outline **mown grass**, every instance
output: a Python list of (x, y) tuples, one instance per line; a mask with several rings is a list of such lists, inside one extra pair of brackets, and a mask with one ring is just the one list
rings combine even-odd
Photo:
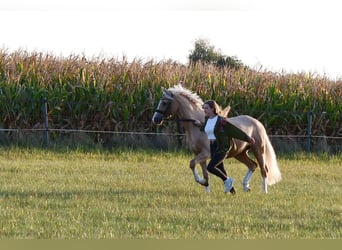
[(224, 193), (221, 181), (211, 176), (211, 193), (207, 195), (202, 187), (195, 183), (187, 164), (192, 155), (182, 152), (134, 151), (130, 150), (103, 151), (65, 150), (60, 151), (14, 148), (0, 148), (0, 234), (2, 239), (80, 238), (101, 239), (107, 238), (124, 239), (286, 239), (341, 239), (342, 230), (342, 200), (341, 196), (342, 156), (312, 155), (297, 154), (290, 156), (279, 156), (279, 163), (283, 176), (283, 181), (270, 187), (268, 195), (262, 194), (260, 174), (253, 176), (251, 186), (253, 192), (247, 193), (242, 192), (240, 183), (247, 169), (233, 159), (225, 160), (230, 173), (236, 179), (237, 195), (233, 196)]

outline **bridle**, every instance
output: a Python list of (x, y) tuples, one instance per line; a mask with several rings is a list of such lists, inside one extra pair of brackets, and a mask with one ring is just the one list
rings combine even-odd
[[(171, 95), (167, 95), (169, 94), (164, 93), (159, 102), (159, 103), (162, 102), (162, 101), (164, 97), (167, 101), (167, 106), (165, 110), (162, 110), (158, 108), (154, 111), (156, 112), (162, 115), (163, 115), (163, 120), (165, 116), (165, 119), (167, 119), (172, 116), (170, 113), (172, 101), (173, 101), (173, 96)], [(158, 106), (159, 108), (159, 105)]]
[(196, 120), (194, 119), (185, 118), (179, 119), (178, 120), (177, 115), (175, 119), (174, 119), (172, 114), (170, 114), (171, 106), (172, 102), (174, 99), (172, 93), (171, 94), (171, 95), (164, 92), (164, 93), (160, 101), (164, 98), (167, 100), (167, 106), (165, 110), (161, 110), (158, 108), (154, 111), (164, 116), (162, 117), (166, 117), (162, 119), (169, 121), (184, 122), (193, 122)]

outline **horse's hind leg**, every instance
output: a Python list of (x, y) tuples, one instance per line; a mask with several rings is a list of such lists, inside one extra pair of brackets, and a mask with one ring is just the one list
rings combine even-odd
[(245, 151), (240, 154), (234, 157), (238, 160), (247, 166), (248, 168), (247, 172), (244, 178), (242, 183), (243, 187), (243, 190), (247, 192), (250, 191), (249, 184), (251, 178), (254, 172), (257, 167), (257, 163), (251, 159), (248, 155), (248, 151)]
[(260, 150), (259, 152), (259, 149), (256, 153), (255, 151), (254, 154), (259, 164), (261, 170), (262, 180), (262, 188), (265, 193), (267, 193), (267, 172), (268, 172), (266, 164), (264, 158), (263, 153), (264, 152)]

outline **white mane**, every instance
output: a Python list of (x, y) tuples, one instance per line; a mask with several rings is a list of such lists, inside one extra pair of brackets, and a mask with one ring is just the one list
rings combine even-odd
[(180, 95), (185, 97), (190, 100), (193, 104), (197, 105), (201, 110), (203, 105), (203, 100), (195, 93), (190, 90), (185, 88), (179, 83), (180, 84), (178, 84), (174, 86), (169, 88), (168, 91), (172, 92), (175, 95)]
[[(202, 110), (203, 104), (204, 103), (202, 99), (195, 93), (190, 90), (185, 88), (180, 83), (176, 85), (173, 85), (175, 86), (169, 88), (168, 91), (172, 92), (173, 96), (174, 95), (182, 96), (189, 100), (193, 104), (199, 108), (199, 110)], [(230, 110), (230, 106), (228, 106), (224, 109), (222, 109), (222, 107), (218, 105), (217, 109), (218, 107), (217, 113), (225, 117), (228, 117), (228, 114)]]

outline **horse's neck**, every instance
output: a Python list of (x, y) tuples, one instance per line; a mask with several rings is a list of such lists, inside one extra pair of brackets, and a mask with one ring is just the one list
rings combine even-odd
[[(197, 105), (193, 103), (185, 104), (185, 100), (181, 100), (184, 102), (178, 102), (179, 106), (178, 113), (177, 115), (179, 119), (189, 119), (198, 120), (204, 123), (204, 119), (205, 115), (203, 110)], [(182, 125), (187, 135), (189, 145), (191, 150), (197, 150), (195, 149), (199, 146), (194, 146), (197, 145), (196, 141), (205, 139), (205, 133), (201, 132), (199, 128), (200, 127), (195, 126), (193, 122), (186, 121), (182, 121)]]
[[(180, 110), (178, 119), (189, 119), (198, 120), (202, 122), (204, 121), (204, 111), (198, 108), (197, 106), (193, 105), (192, 108), (184, 108)], [(190, 137), (193, 137), (198, 131), (198, 127), (193, 124), (193, 122), (190, 122), (187, 121), (183, 122), (183, 127)]]
[(204, 112), (197, 107), (193, 105), (192, 104), (191, 108), (184, 108), (179, 110), (178, 118), (181, 119), (193, 119), (197, 120), (204, 121)]

